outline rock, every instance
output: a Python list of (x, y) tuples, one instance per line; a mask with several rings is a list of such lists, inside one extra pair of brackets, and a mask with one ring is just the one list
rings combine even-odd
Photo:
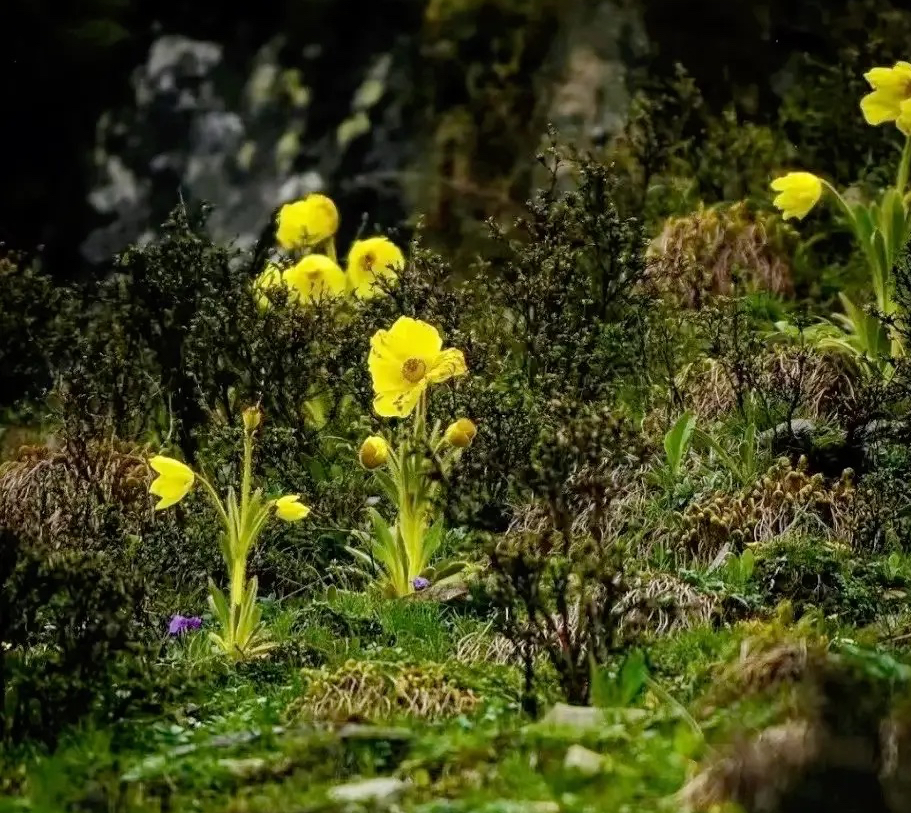
[(220, 759), (217, 764), (237, 778), (251, 780), (284, 774), (290, 769), (292, 764), (287, 758), (274, 763), (260, 757), (251, 757), (234, 759), (230, 758)]
[(410, 741), (414, 735), (410, 729), (391, 727), (384, 727), (354, 723), (350, 723), (343, 726), (338, 732), (339, 738), (343, 740), (364, 740), (371, 741), (404, 742)]
[(587, 776), (593, 776), (603, 772), (607, 761), (603, 756), (580, 745), (574, 744), (568, 749), (563, 764), (565, 770), (577, 772)]
[(572, 728), (581, 731), (595, 730), (604, 728), (607, 723), (604, 711), (599, 708), (588, 706), (574, 706), (562, 703), (558, 703), (550, 709), (542, 719), (541, 724), (546, 726)]
[(399, 797), (408, 785), (406, 781), (393, 777), (378, 777), (372, 779), (360, 780), (331, 788), (328, 793), (330, 800), (338, 802), (358, 802), (391, 803)]

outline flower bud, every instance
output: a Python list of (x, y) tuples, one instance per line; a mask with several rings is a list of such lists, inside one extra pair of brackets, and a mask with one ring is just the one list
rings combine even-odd
[(243, 412), (243, 420), (244, 426), (247, 431), (254, 431), (260, 424), (262, 416), (258, 406), (246, 408)]
[(444, 433), (444, 437), (447, 443), (457, 448), (466, 448), (471, 444), (477, 432), (477, 428), (471, 420), (466, 418), (461, 418), (448, 426)]
[(363, 443), (359, 452), (359, 461), (363, 467), (369, 470), (375, 469), (384, 465), (388, 458), (389, 454), (389, 447), (385, 439), (379, 436), (369, 436)]

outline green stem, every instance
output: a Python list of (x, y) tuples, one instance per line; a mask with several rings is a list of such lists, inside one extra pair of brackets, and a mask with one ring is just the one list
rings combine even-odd
[(227, 533), (231, 534), (231, 524), (226, 510), (220, 498), (212, 485), (204, 476), (197, 474), (198, 479), (208, 493), (218, 513)]
[(233, 617), (233, 609), (241, 604), (243, 598), (246, 581), (246, 556), (236, 558), (233, 562), (231, 568), (231, 588), (230, 603), (232, 610), (232, 619)]
[(856, 217), (851, 207), (839, 191), (828, 181), (824, 179), (820, 179), (825, 187), (832, 193), (847, 215), (853, 226), (856, 220)]
[(241, 499), (241, 519), (240, 524), (241, 528), (245, 528), (250, 498), (252, 473), (252, 430), (245, 429), (244, 442), (242, 480)]
[(911, 136), (906, 138), (902, 153), (897, 178), (896, 189), (900, 195), (903, 195), (908, 185), (909, 175), (909, 170), (911, 170)]

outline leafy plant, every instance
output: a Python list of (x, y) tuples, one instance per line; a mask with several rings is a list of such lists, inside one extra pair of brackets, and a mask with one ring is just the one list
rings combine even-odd
[(696, 419), (692, 412), (688, 410), (681, 414), (665, 435), (663, 441), (666, 459), (663, 471), (664, 479), (672, 486), (679, 476), (682, 464), (690, 448), (693, 435), (696, 425)]
[(348, 551), (372, 570), (378, 565), (380, 572), (379, 587), (390, 596), (403, 596), (430, 585), (429, 575), (438, 583), (464, 568), (464, 563), (453, 562), (429, 573), (428, 568), (444, 537), (443, 518), (434, 516), (436, 496), (453, 465), (474, 439), (477, 427), (467, 418), (459, 419), (442, 431), (439, 422), (429, 429), (427, 422), (427, 386), (467, 372), (463, 355), (459, 350), (442, 350), (442, 340), (435, 328), (421, 321), (402, 317), (387, 331), (379, 331), (373, 338), (369, 363), (376, 391), (374, 405), (378, 414), (389, 417), (414, 415), (410, 429), (403, 425), (395, 446), (378, 436), (370, 436), (362, 445), (359, 457), (363, 466), (374, 471), (374, 477), (398, 513), (395, 523), (391, 527), (374, 507), (369, 509), (373, 533), (356, 532), (367, 545), (367, 552), (350, 546)]
[(150, 493), (161, 498), (156, 508), (164, 509), (183, 499), (198, 478), (207, 493), (223, 527), (219, 540), (221, 552), (228, 571), (230, 587), (227, 595), (210, 580), (209, 591), (210, 606), (220, 626), (220, 633), (210, 632), (210, 638), (223, 653), (234, 660), (244, 660), (264, 655), (271, 647), (257, 602), (258, 581), (255, 576), (247, 578), (247, 564), (251, 551), (257, 543), (265, 525), (274, 515), (286, 521), (295, 521), (305, 518), (311, 510), (300, 503), (297, 494), (267, 499), (261, 489), (252, 489), (253, 436), (262, 418), (257, 406), (243, 412), (244, 440), (239, 500), (233, 487), (229, 487), (226, 500), (222, 501), (210, 481), (179, 461), (161, 456), (152, 457), (150, 464), (160, 476), (150, 485)]
[[(893, 68), (875, 68), (866, 75), (875, 90), (865, 97), (861, 105), (868, 123), (878, 124), (893, 120), (905, 136), (894, 185), (870, 202), (850, 203), (829, 181), (806, 172), (789, 173), (773, 182), (772, 186), (779, 194), (775, 201), (786, 217), (805, 217), (826, 190), (834, 197), (863, 257), (873, 295), (872, 312), (867, 311), (843, 292), (838, 293), (845, 313), (836, 314), (807, 331), (807, 336), (821, 347), (844, 352), (868, 368), (889, 377), (894, 373), (894, 360), (905, 355), (904, 341), (895, 324), (896, 310), (894, 267), (911, 235), (911, 212), (908, 205), (909, 170), (911, 163), (911, 122), (905, 122), (898, 112), (902, 98), (893, 99), (895, 114), (880, 114), (875, 107), (885, 90), (877, 88), (887, 82), (884, 74), (894, 75), (895, 89), (901, 87), (901, 62)], [(779, 327), (783, 335), (792, 335), (795, 328), (783, 322)]]

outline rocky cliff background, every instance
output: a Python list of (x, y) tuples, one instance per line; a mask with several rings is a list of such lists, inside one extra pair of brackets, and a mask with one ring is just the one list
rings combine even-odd
[[(0, 16), (7, 41), (2, 53), (4, 170), (0, 175), (0, 240), (17, 249), (43, 252), (45, 267), (60, 279), (90, 274), (132, 241), (148, 239), (175, 202), (209, 200), (216, 206), (210, 225), (218, 237), (248, 244), (257, 238), (275, 205), (313, 190), (328, 190), (343, 209), (343, 244), (367, 223), (409, 231), (420, 212), (433, 239), (461, 248), (470, 243), (469, 225), (480, 217), (506, 217), (534, 184), (534, 155), (548, 122), (581, 147), (601, 148), (623, 130), (636, 92), (671, 79), (682, 65), (711, 113), (733, 110), (740, 123), (779, 124), (782, 100), (807, 78), (807, 65), (850, 67), (849, 49), (857, 60), (883, 30), (901, 43), (900, 6), (859, 0), (752, 0), (385, 0), (367, 4), (352, 0), (266, 0), (245, 4), (195, 0), (5, 0)], [(805, 121), (784, 136), (798, 138)]]

